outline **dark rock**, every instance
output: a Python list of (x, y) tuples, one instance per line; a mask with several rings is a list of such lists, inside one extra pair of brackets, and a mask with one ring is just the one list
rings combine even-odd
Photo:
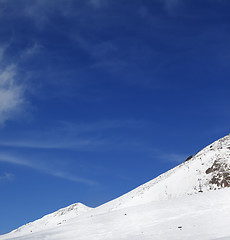
[(185, 162), (190, 160), (193, 156), (192, 155), (188, 157), (185, 161)]
[(205, 173), (208, 174), (214, 171), (210, 168), (208, 168)]
[(222, 162), (221, 159), (216, 159), (218, 160), (215, 160), (212, 166), (206, 170), (206, 174), (214, 173), (210, 181), (210, 184), (214, 184), (218, 186), (216, 187), (230, 187), (230, 166), (227, 164)]

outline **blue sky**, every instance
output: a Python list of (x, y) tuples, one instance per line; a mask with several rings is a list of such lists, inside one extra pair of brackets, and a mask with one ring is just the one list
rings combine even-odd
[(0, 0), (0, 187), (1, 191), (0, 206), (0, 233), (4, 233), (22, 225), (75, 202), (79, 202), (94, 207), (121, 195), (177, 165), (213, 141), (229, 133), (230, 111), (230, 77), (230, 2), (226, 0), (141, 0), (115, 0)]

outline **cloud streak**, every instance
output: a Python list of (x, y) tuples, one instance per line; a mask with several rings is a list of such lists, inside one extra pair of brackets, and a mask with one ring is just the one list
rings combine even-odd
[(17, 68), (15, 64), (5, 64), (4, 61), (5, 48), (0, 48), (0, 65), (5, 67), (0, 67), (0, 125), (4, 124), (7, 120), (15, 118), (24, 108), (26, 102), (25, 99), (25, 87), (17, 81)]
[(1, 175), (0, 176), (0, 181), (13, 181), (14, 179), (14, 175), (10, 173), (5, 173)]
[(156, 155), (159, 159), (170, 162), (182, 163), (181, 162), (185, 161), (188, 156), (189, 155), (177, 153), (160, 153)]
[(94, 149), (97, 147), (105, 145), (103, 140), (91, 139), (71, 139), (64, 141), (55, 140), (53, 139), (49, 141), (44, 140), (40, 140), (30, 139), (31, 140), (9, 141), (0, 142), (0, 146), (22, 148), (46, 149), (57, 149), (86, 150)]
[[(23, 148), (46, 149), (66, 149), (79, 151), (96, 151), (104, 149), (110, 145), (113, 145), (113, 141), (112, 136), (116, 136), (113, 134), (110, 138), (108, 132), (121, 131), (125, 129), (138, 129), (145, 128), (146, 122), (129, 119), (127, 120), (106, 120), (97, 122), (85, 123), (77, 124), (69, 122), (60, 122), (57, 127), (52, 127), (43, 131), (40, 130), (27, 133), (28, 132), (23, 133), (24, 137), (23, 138), (6, 140), (6, 138), (0, 140), (0, 146), (3, 147)], [(122, 144), (120, 142), (119, 146)]]
[(186, 154), (178, 152), (168, 152), (164, 150), (164, 151), (160, 149), (151, 147), (152, 146), (147, 146), (142, 144), (138, 147), (144, 152), (148, 154), (153, 159), (162, 160), (160, 161), (168, 162), (181, 163), (185, 161), (188, 156), (188, 154)]
[(21, 52), (20, 57), (22, 59), (26, 59), (30, 57), (32, 57), (39, 52), (42, 48), (42, 47), (39, 43), (35, 42), (32, 46), (25, 49)]
[[(39, 161), (39, 162), (31, 160), (27, 160), (16, 157), (12, 155), (6, 154), (2, 154), (1, 152), (0, 157), (0, 162), (3, 162), (11, 164), (24, 166), (45, 173), (49, 175), (67, 180), (79, 183), (82, 183), (91, 186), (98, 185), (98, 183), (97, 182), (87, 178), (84, 178), (72, 175), (67, 172), (57, 169), (54, 167), (50, 168), (46, 163)], [(10, 176), (11, 175), (7, 175), (9, 179)]]

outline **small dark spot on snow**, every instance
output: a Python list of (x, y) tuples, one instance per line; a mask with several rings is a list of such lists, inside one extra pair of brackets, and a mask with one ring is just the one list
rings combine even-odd
[(178, 226), (178, 229), (182, 230), (182, 226)]

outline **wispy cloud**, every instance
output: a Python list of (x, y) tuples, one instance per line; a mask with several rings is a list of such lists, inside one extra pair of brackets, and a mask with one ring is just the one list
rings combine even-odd
[(188, 156), (189, 155), (177, 153), (158, 153), (156, 156), (160, 159), (165, 160), (163, 161), (173, 162), (180, 163), (184, 161), (185, 161)]
[(23, 86), (17, 83), (15, 79), (16, 77), (17, 70), (15, 65), (10, 65), (4, 69), (0, 69), (0, 124), (2, 124), (9, 119), (11, 119), (15, 117), (23, 108), (25, 103), (24, 92), (25, 90)]
[(25, 99), (25, 87), (17, 81), (17, 66), (14, 64), (6, 64), (4, 61), (5, 48), (1, 47), (3, 48), (0, 48), (0, 65), (5, 67), (0, 67), (0, 125), (4, 124), (7, 120), (14, 118), (23, 110), (26, 102)]
[(32, 57), (37, 53), (38, 53), (41, 48), (42, 48), (41, 44), (40, 44), (36, 42), (32, 45), (32, 46), (25, 49), (24, 48), (20, 55), (20, 58), (23, 59), (28, 58), (32, 56)]
[(131, 119), (122, 119), (124, 120), (116, 119), (106, 119), (108, 120), (104, 120), (91, 122), (79, 124), (74, 123), (65, 121), (60, 122), (60, 125), (59, 130), (62, 131), (71, 132), (73, 133), (86, 132), (105, 131), (110, 129), (129, 128), (141, 128), (146, 126), (146, 121)]
[(3, 57), (5, 50), (5, 48), (4, 47), (0, 47), (0, 63), (2, 63)]
[(21, 159), (17, 157), (7, 154), (1, 153), (0, 156), (0, 162), (6, 162), (12, 164), (20, 165), (29, 167), (33, 167), (33, 165), (35, 169), (35, 165), (34, 165), (30, 162), (23, 159)]
[(94, 185), (98, 185), (99, 184), (95, 181), (88, 179), (76, 176), (73, 176), (66, 172), (60, 171), (51, 171), (53, 172), (49, 172), (49, 174), (53, 175), (53, 176), (68, 180), (70, 181), (82, 183), (92, 186)]
[(109, 1), (107, 0), (88, 0), (91, 5), (98, 8), (98, 7), (102, 7), (106, 5), (106, 3), (107, 5)]
[(182, 2), (181, 0), (159, 0), (163, 2), (166, 12), (167, 10), (169, 13), (173, 13), (175, 10)]
[[(29, 1), (23, 0), (24, 4), (23, 2), (19, 7), (20, 13), (21, 14), (28, 17), (35, 23), (36, 27), (40, 28), (41, 29), (45, 27), (51, 21), (52, 13), (54, 12), (59, 14), (64, 17), (78, 16), (81, 11), (85, 11), (87, 7), (98, 8), (109, 5), (108, 4), (108, 0), (83, 0), (85, 1), (77, 0), (54, 0), (56, 1), (50, 0), (51, 1), (43, 0), (39, 0)], [(78, 8), (76, 8), (76, 5), (78, 5)]]
[(3, 173), (5, 174), (0, 174), (0, 181), (13, 181), (14, 179), (14, 175), (10, 173)]
[(162, 150), (158, 148), (150, 147), (152, 146), (143, 145), (143, 143), (141, 143), (141, 144), (138, 148), (140, 149), (147, 154), (149, 155), (147, 156), (151, 156), (152, 159), (156, 160), (160, 160), (166, 162), (170, 162), (181, 163), (185, 161), (189, 155), (184, 153), (178, 152), (173, 152), (165, 150)]
[[(78, 124), (70, 122), (60, 122), (58, 126), (47, 129), (43, 131), (42, 130), (30, 132), (28, 133), (24, 132), (24, 137), (20, 138), (8, 139), (0, 139), (0, 146), (5, 147), (25, 148), (44, 149), (69, 149), (79, 151), (96, 151), (108, 148), (109, 145), (114, 146), (112, 138), (108, 133), (110, 131), (122, 131), (122, 129), (140, 129), (145, 127), (145, 122), (129, 119), (126, 120), (107, 120), (95, 122)], [(122, 145), (121, 141), (119, 145)]]
[(68, 139), (64, 141), (60, 139), (52, 139), (48, 140), (42, 139), (38, 140), (34, 139), (24, 139), (17, 141), (4, 141), (0, 142), (0, 146), (11, 147), (24, 148), (45, 149), (60, 149), (85, 150), (89, 151), (90, 149), (94, 149), (99, 146), (104, 145), (104, 141), (99, 139), (82, 139), (78, 138), (80, 139)]
[[(74, 176), (67, 172), (57, 169), (53, 166), (51, 167), (47, 165), (47, 163), (40, 161), (33, 161), (31, 158), (30, 160), (24, 159), (11, 155), (7, 153), (5, 154), (1, 153), (0, 156), (0, 162), (4, 162), (12, 164), (19, 165), (31, 168), (56, 177), (75, 182), (81, 183), (92, 186), (94, 185), (98, 185), (99, 184), (95, 181), (90, 179), (77, 176)], [(9, 179), (10, 176), (11, 175), (7, 175)]]

